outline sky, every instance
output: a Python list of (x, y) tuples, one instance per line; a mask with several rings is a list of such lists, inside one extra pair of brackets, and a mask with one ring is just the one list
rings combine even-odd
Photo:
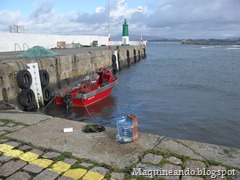
[(122, 25), (126, 17), (129, 26), (130, 40), (131, 36), (140, 36), (141, 32), (143, 36), (164, 38), (195, 39), (203, 38), (206, 39), (213, 38), (220, 39), (240, 37), (240, 0), (69, 0), (65, 1), (55, 0), (0, 0), (0, 32), (9, 32), (9, 25), (23, 25), (25, 29), (25, 33), (46, 34), (81, 35), (108, 35), (108, 28), (111, 36), (121, 35), (122, 31)]

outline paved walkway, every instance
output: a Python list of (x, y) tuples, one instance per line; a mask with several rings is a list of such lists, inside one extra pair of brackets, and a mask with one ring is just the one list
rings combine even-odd
[[(112, 128), (106, 128), (105, 132), (94, 134), (86, 134), (80, 130), (86, 125), (82, 123), (38, 114), (34, 120), (34, 114), (12, 113), (0, 113), (0, 179), (15, 179), (19, 180), (24, 179), (85, 179), (142, 179), (146, 178), (181, 179), (240, 179), (240, 151), (239, 149), (181, 140), (161, 136), (139, 133), (139, 141), (135, 143), (121, 144), (115, 141), (115, 136), (116, 130)], [(73, 127), (74, 131), (71, 133), (63, 133), (63, 127)]]

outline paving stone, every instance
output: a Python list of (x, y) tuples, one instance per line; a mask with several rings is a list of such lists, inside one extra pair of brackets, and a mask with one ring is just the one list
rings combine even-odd
[(14, 174), (6, 179), (7, 180), (30, 180), (31, 178), (31, 176), (26, 172), (18, 172)]
[(153, 153), (149, 153), (147, 154), (146, 154), (142, 160), (142, 162), (150, 163), (157, 164), (162, 160), (163, 156), (159, 155), (151, 154)]
[[(180, 175), (179, 173), (181, 169), (181, 166), (169, 164), (165, 164), (164, 166), (163, 164), (162, 170), (164, 170), (168, 172), (168, 173), (172, 172), (172, 175), (169, 174), (168, 176), (161, 176), (165, 179), (178, 180), (180, 179)], [(174, 172), (177, 172), (177, 174), (174, 174)]]
[(9, 141), (4, 144), (6, 144), (14, 147), (15, 148), (19, 146), (20, 144), (20, 143), (13, 141)]
[(44, 154), (43, 157), (50, 159), (56, 158), (57, 157), (61, 155), (60, 153), (52, 152), (48, 152)]
[[(220, 166), (218, 166), (210, 165), (207, 169), (213, 172), (218, 172), (219, 170), (224, 171), (226, 171), (226, 167)], [(213, 173), (212, 177), (210, 176), (208, 176), (208, 179), (214, 179), (218, 180), (222, 179), (222, 180), (226, 179), (226, 176), (223, 176), (221, 172), (221, 175), (215, 177)]]
[(32, 149), (32, 147), (27, 145), (23, 145), (23, 146), (18, 147), (18, 149), (24, 151)]
[(18, 170), (26, 165), (27, 163), (23, 161), (19, 160), (15, 161), (14, 160), (10, 161), (4, 164), (0, 167), (0, 176), (2, 176), (6, 177), (12, 174)]
[(4, 131), (0, 131), (0, 135), (4, 135), (8, 133), (9, 132)]
[(87, 172), (87, 170), (80, 168), (76, 168), (78, 169), (71, 169), (67, 171), (63, 174), (63, 176), (74, 179), (79, 179), (84, 176)]
[(3, 130), (8, 131), (10, 130), (10, 127), (4, 126), (0, 126), (0, 131), (5, 131)]
[(34, 164), (40, 167), (45, 168), (49, 167), (53, 162), (52, 160), (47, 159), (43, 159), (39, 158), (41, 159), (36, 159), (36, 160), (29, 162), (32, 164)]
[(14, 148), (14, 147), (7, 144), (0, 144), (0, 152), (4, 152), (2, 153), (9, 151)]
[(62, 177), (58, 178), (58, 180), (73, 180), (75, 179), (68, 177), (64, 176), (60, 176)]
[(182, 176), (181, 180), (204, 180), (204, 178), (193, 176)]
[(81, 179), (84, 180), (101, 180), (105, 177), (103, 175), (96, 172), (90, 171), (88, 171), (86, 175), (83, 175), (85, 176)]
[(68, 164), (72, 165), (78, 161), (75, 159), (66, 158), (62, 161)]
[(93, 167), (90, 171), (96, 172), (102, 174), (104, 177), (109, 170), (103, 167), (95, 166), (97, 167)]
[(172, 156), (172, 157), (167, 158), (166, 160), (178, 165), (182, 163), (182, 161), (181, 160), (177, 158)]
[(36, 149), (32, 149), (30, 152), (34, 153), (40, 156), (44, 153), (43, 151)]
[(112, 172), (110, 175), (112, 179), (121, 180), (123, 180), (125, 175), (126, 174), (122, 173)]
[(0, 162), (5, 163), (3, 162), (8, 162), (10, 160), (14, 158), (12, 157), (3, 155), (1, 156), (0, 157)]
[(61, 161), (59, 161), (54, 164), (53, 165), (51, 169), (54, 171), (58, 172), (59, 174), (67, 171), (67, 170), (72, 166), (68, 164)]
[(24, 153), (18, 157), (21, 159), (21, 160), (29, 162), (36, 160), (39, 156), (36, 154), (31, 152), (28, 152)]
[(232, 176), (232, 180), (240, 180), (240, 170), (239, 170), (237, 171), (236, 171), (235, 175)]
[(53, 180), (59, 176), (59, 173), (56, 172), (51, 170), (45, 169), (47, 170), (45, 170), (39, 174), (35, 177), (34, 176), (33, 180)]
[(190, 171), (193, 170), (196, 172), (200, 170), (203, 170), (205, 168), (206, 170), (206, 166), (204, 162), (200, 161), (193, 160), (189, 160), (186, 162), (185, 171), (188, 170), (188, 167)]
[(23, 155), (23, 151), (15, 149), (13, 149), (3, 154), (6, 156), (8, 156), (16, 158), (20, 156), (22, 153)]
[[(155, 172), (153, 171), (157, 172), (161, 169), (160, 168), (159, 166), (155, 166), (147, 164), (138, 163), (136, 166), (136, 168), (133, 168), (131, 174), (132, 176), (137, 177), (141, 176), (150, 178), (154, 178), (154, 177), (158, 176), (158, 173), (152, 174), (154, 173), (150, 174), (147, 172)], [(136, 174), (139, 173), (139, 170), (141, 174)], [(161, 179), (161, 176), (160, 177)]]
[(23, 168), (24, 170), (29, 172), (32, 173), (36, 173), (34, 174), (39, 173), (45, 168), (36, 165), (34, 164), (29, 164)]
[(6, 126), (11, 127), (15, 126), (17, 124), (12, 123), (8, 123), (7, 125), (6, 123)]
[(1, 122), (0, 120), (0, 126), (5, 124), (5, 122)]
[(0, 143), (4, 143), (10, 141), (7, 139), (0, 139)]
[(16, 131), (25, 127), (26, 126), (21, 125), (17, 125), (17, 126), (10, 127), (10, 129), (8, 130), (12, 131)]
[(93, 164), (91, 163), (82, 162), (81, 164), (80, 162), (80, 165), (87, 168), (93, 166)]

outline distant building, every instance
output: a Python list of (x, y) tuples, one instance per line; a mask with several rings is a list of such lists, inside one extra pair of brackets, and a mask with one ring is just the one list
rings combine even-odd
[(10, 28), (9, 29), (10, 33), (24, 33), (25, 31), (24, 30), (24, 26), (18, 25), (12, 25), (8, 27)]

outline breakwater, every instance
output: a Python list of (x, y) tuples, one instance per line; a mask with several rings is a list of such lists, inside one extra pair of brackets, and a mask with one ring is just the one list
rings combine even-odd
[[(107, 67), (116, 70), (116, 63), (119, 63), (119, 67), (123, 68), (134, 63), (138, 61), (145, 56), (145, 47), (139, 46), (114, 46), (110, 51), (105, 47), (93, 48), (63, 49), (53, 50), (61, 55), (47, 58), (35, 59), (19, 59), (15, 56), (24, 52), (18, 53), (14, 52), (6, 54), (0, 54), (0, 101), (8, 101), (15, 102), (19, 93), (21, 89), (18, 87), (16, 78), (17, 74), (20, 70), (27, 69), (27, 64), (35, 62), (38, 63), (39, 69), (44, 69), (49, 73), (50, 77), (50, 81), (49, 85), (55, 90), (61, 89), (64, 85), (69, 84), (74, 81), (78, 79), (83, 79), (87, 75), (95, 74), (94, 73), (98, 68), (103, 67)], [(114, 55), (114, 51), (118, 54)], [(118, 62), (115, 60), (118, 59)]]

